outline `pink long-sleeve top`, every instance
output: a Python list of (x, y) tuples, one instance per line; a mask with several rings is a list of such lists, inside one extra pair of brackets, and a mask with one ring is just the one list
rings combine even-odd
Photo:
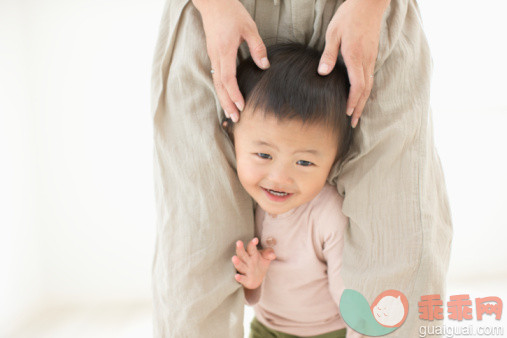
[[(351, 331), (342, 318), (339, 311), (339, 301), (344, 289), (344, 284), (340, 274), (345, 231), (348, 225), (348, 218), (341, 213), (343, 199), (338, 193), (335, 187), (327, 183), (320, 193), (312, 200), (283, 214), (273, 217), (257, 206), (255, 213), (256, 236), (260, 239), (260, 245), (264, 248), (273, 247), (277, 258), (271, 262), (270, 267), (260, 287), (245, 294), (245, 303), (254, 307), (256, 318), (266, 326), (278, 331), (300, 336), (311, 336), (346, 328)], [(347, 337), (356, 336), (356, 331), (347, 333)]]

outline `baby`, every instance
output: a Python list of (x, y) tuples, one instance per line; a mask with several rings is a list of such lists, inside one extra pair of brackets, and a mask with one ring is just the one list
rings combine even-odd
[(287, 43), (268, 47), (268, 56), (272, 67), (261, 71), (250, 58), (241, 63), (237, 70), (238, 83), (246, 103), (239, 122), (234, 125), (228, 118), (222, 124), (235, 146), (238, 177), (243, 187), (256, 202), (255, 216), (256, 236), (245, 248), (241, 240), (236, 243), (236, 255), (231, 258), (236, 271), (235, 280), (243, 285), (246, 304), (254, 306), (255, 317), (251, 324), (250, 338), (265, 337), (345, 337), (348, 328), (339, 313), (339, 302), (344, 286), (340, 275), (344, 237), (348, 221), (341, 210), (343, 200), (335, 186), (326, 182), (333, 165), (341, 163), (349, 152), (353, 130), (350, 126), (350, 118), (344, 113), (350, 85), (345, 66), (340, 58), (332, 73), (325, 77), (318, 75), (317, 69), (321, 53), (300, 44)]

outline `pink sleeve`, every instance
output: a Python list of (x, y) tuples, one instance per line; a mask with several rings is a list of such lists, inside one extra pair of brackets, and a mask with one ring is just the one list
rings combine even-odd
[(342, 259), (345, 234), (349, 220), (341, 213), (341, 201), (336, 198), (322, 207), (319, 213), (318, 221), (319, 237), (322, 249), (322, 254), (327, 265), (327, 270), (330, 292), (335, 303), (339, 306), (339, 302), (342, 294), (345, 288), (341, 275)]
[[(342, 219), (336, 219), (336, 230), (330, 232), (324, 242), (323, 252), (328, 268), (328, 276), (330, 291), (333, 299), (338, 306), (343, 292), (345, 288), (344, 283), (341, 276), (342, 256), (344, 241), (344, 233), (346, 228), (345, 225), (348, 224)], [(361, 338), (366, 337), (347, 326), (347, 331), (346, 338)]]
[[(320, 209), (318, 220), (319, 238), (322, 244), (322, 253), (327, 265), (327, 270), (329, 286), (331, 295), (338, 307), (340, 302), (341, 296), (345, 288), (343, 280), (341, 276), (342, 259), (345, 234), (350, 220), (341, 212), (342, 203), (343, 199), (337, 195), (333, 195)], [(347, 325), (347, 331), (346, 338), (361, 338), (366, 337), (352, 329)]]

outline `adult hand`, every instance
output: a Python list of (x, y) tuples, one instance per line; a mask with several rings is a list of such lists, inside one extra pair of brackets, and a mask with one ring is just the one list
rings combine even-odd
[(329, 24), (325, 35), (326, 43), (318, 70), (319, 74), (326, 75), (330, 73), (335, 66), (340, 47), (351, 85), (347, 105), (347, 115), (352, 116), (352, 127), (355, 128), (372, 89), (373, 83), (373, 73), (377, 56), (380, 36), (380, 30), (383, 14), (391, 0), (346, 0), (337, 10)]
[(226, 116), (231, 118), (236, 123), (239, 119), (239, 111), (243, 110), (245, 104), (244, 99), (239, 89), (236, 77), (236, 60), (239, 46), (242, 42), (246, 41), (253, 59), (259, 68), (264, 69), (269, 68), (269, 63), (265, 46), (258, 32), (255, 22), (239, 0), (193, 0), (194, 4), (201, 14), (206, 39), (207, 51), (214, 72), (212, 76), (214, 85), (221, 105)]

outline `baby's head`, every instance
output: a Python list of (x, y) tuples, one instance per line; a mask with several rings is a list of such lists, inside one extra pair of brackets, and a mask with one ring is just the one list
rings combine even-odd
[(237, 68), (238, 85), (246, 103), (238, 123), (233, 124), (228, 118), (223, 125), (235, 146), (238, 176), (243, 187), (266, 212), (275, 215), (281, 214), (310, 201), (322, 190), (334, 162), (342, 160), (348, 153), (352, 139), (352, 129), (350, 125), (350, 118), (345, 112), (347, 99), (350, 86), (345, 66), (340, 58), (331, 74), (323, 77), (316, 73), (321, 55), (318, 51), (299, 44), (289, 43), (267, 47), (271, 67), (266, 70), (260, 70), (250, 58), (243, 61)]

